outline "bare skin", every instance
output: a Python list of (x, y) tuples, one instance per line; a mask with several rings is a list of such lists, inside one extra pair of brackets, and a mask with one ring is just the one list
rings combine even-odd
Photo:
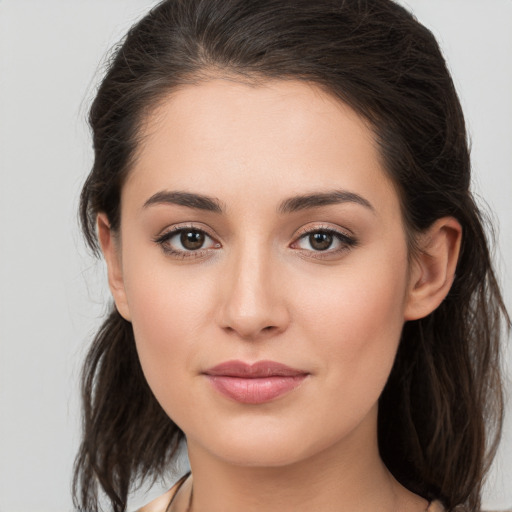
[[(174, 489), (170, 491), (151, 504), (139, 511), (141, 512), (190, 512), (195, 509), (194, 503), (197, 499), (193, 476), (189, 476), (176, 494), (169, 508), (168, 505), (175, 493)], [(403, 492), (403, 488), (390, 475), (390, 487), (393, 496), (389, 504), (383, 495), (378, 506), (373, 509), (377, 512), (383, 510), (393, 510), (396, 512), (414, 512), (416, 511), (427, 512), (428, 502), (422, 499), (418, 499), (418, 496), (408, 491)], [(297, 510), (308, 510), (307, 506), (323, 506), (320, 502), (309, 497), (305, 497), (305, 499), (301, 502), (302, 508)], [(328, 511), (332, 510), (336, 512), (344, 511), (349, 509), (346, 503), (341, 503), (333, 508), (328, 508), (314, 509)], [(433, 503), (428, 510), (428, 512), (441, 512), (442, 510), (437, 503)], [(325, 487), (325, 482), (319, 482), (320, 493)], [(283, 510), (288, 510), (289, 503), (281, 505)], [(257, 507), (265, 507), (266, 505), (259, 505), (260, 500), (255, 500)], [(315, 489), (308, 484), (307, 489), (314, 493)], [(274, 510), (278, 510), (277, 503)], [(262, 508), (258, 510), (267, 510)], [(272, 486), (275, 490), (276, 486)]]
[[(109, 270), (109, 282), (119, 312), (133, 324), (138, 352), (147, 381), (165, 411), (186, 434), (192, 475), (173, 502), (172, 512), (187, 511), (192, 490), (191, 512), (311, 512), (426, 511), (427, 502), (398, 484), (380, 459), (377, 441), (377, 402), (391, 370), (404, 322), (427, 315), (440, 304), (452, 284), (462, 231), (455, 218), (441, 218), (417, 240), (424, 251), (410, 259), (397, 192), (381, 163), (371, 129), (353, 110), (314, 86), (294, 81), (278, 81), (256, 86), (218, 79), (174, 91), (149, 117), (137, 160), (122, 190), (121, 233), (112, 233), (105, 215), (98, 216), (98, 232)], [(304, 377), (299, 386), (272, 399), (248, 403), (218, 391), (207, 371), (216, 365), (233, 360), (246, 362), (275, 361), (301, 371)]]

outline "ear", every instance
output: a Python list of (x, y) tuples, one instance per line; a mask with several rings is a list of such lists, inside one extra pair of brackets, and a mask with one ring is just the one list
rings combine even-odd
[(115, 233), (111, 230), (110, 223), (105, 213), (99, 213), (97, 217), (97, 229), (99, 242), (107, 265), (109, 286), (115, 302), (118, 311), (124, 319), (131, 321), (129, 311), (125, 290), (119, 241), (116, 237)]
[(437, 308), (448, 294), (454, 279), (459, 254), (462, 235), (462, 227), (454, 217), (445, 217), (438, 220), (424, 233), (419, 238), (419, 254), (415, 256), (411, 266), (409, 282), (409, 288), (404, 315), (405, 320), (414, 320), (425, 317)]

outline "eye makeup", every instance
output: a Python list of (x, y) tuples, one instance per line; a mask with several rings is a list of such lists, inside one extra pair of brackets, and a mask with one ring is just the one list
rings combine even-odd
[(330, 226), (313, 226), (301, 229), (297, 239), (289, 246), (293, 249), (299, 250), (304, 257), (309, 257), (319, 259), (335, 259), (358, 245), (358, 240), (351, 234), (335, 229)]
[[(205, 229), (192, 224), (174, 226), (154, 238), (153, 242), (159, 245), (164, 254), (180, 260), (191, 258), (196, 259), (201, 259), (208, 256), (212, 251), (221, 249), (222, 245), (209, 233)], [(288, 247), (294, 250), (300, 251), (302, 256), (319, 259), (333, 259), (354, 248), (358, 243), (354, 236), (333, 228), (322, 225), (301, 229), (292, 242)]]
[(206, 257), (213, 250), (221, 249), (222, 245), (203, 229), (192, 225), (180, 225), (174, 226), (152, 240), (161, 248), (165, 254), (180, 260), (189, 258), (198, 259)]

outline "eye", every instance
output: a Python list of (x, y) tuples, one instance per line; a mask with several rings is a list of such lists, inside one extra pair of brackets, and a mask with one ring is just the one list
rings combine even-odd
[(315, 232), (303, 237), (300, 241), (305, 240), (313, 250), (324, 251), (330, 248), (336, 240), (333, 234), (328, 232)]
[(153, 240), (161, 246), (162, 250), (167, 254), (182, 258), (185, 258), (193, 256), (198, 257), (204, 256), (207, 251), (211, 249), (221, 248), (221, 244), (217, 242), (204, 231), (200, 229), (192, 227), (176, 227)]
[[(184, 230), (179, 234), (179, 243), (181, 244), (181, 248), (192, 251), (200, 249), (204, 244), (207, 238), (206, 234), (200, 231)], [(176, 235), (170, 239), (172, 240), (174, 238), (178, 238)]]
[(326, 257), (338, 254), (348, 250), (356, 245), (357, 241), (353, 237), (330, 228), (318, 228), (305, 231), (301, 235), (290, 247), (300, 250), (304, 252), (316, 253), (313, 257)]

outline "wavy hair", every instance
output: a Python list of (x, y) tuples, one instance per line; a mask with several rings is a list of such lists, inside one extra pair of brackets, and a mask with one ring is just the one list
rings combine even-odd
[[(89, 120), (93, 136), (94, 164), (81, 193), (80, 215), (84, 236), (94, 252), (99, 252), (94, 223), (99, 212), (106, 214), (114, 231), (120, 226), (120, 191), (136, 156), (142, 124), (152, 110), (176, 88), (221, 75), (255, 83), (269, 79), (300, 80), (315, 84), (350, 106), (370, 124), (378, 142), (383, 165), (397, 187), (412, 253), (415, 237), (442, 216), (454, 216), (463, 228), (462, 246), (453, 286), (441, 306), (427, 317), (405, 323), (395, 364), (379, 402), (378, 436), (381, 455), (388, 468), (403, 485), (424, 497), (440, 499), (450, 512), (460, 505), (470, 512), (479, 510), (482, 483), (499, 440), (503, 410), (502, 381), (500, 370), (500, 332), (511, 325), (495, 277), (482, 216), (470, 192), (470, 160), (464, 118), (454, 85), (434, 36), (406, 10), (389, 0), (164, 0), (137, 23), (115, 49), (91, 107)], [(75, 507), (84, 511), (99, 510), (99, 490), (107, 496), (114, 512), (125, 512), (129, 489), (137, 482), (162, 475), (173, 460), (183, 433), (163, 411), (146, 383), (137, 356), (132, 327), (113, 307), (93, 342), (85, 362), (82, 379), (83, 411), (83, 439), (76, 459), (73, 486)]]

